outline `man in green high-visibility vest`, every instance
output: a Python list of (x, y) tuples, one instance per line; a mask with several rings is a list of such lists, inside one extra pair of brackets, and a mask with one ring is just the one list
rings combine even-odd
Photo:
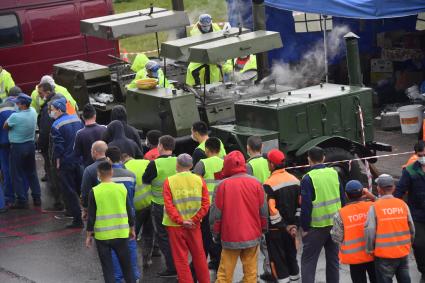
[[(251, 175), (255, 177), (263, 184), (269, 177), (271, 173), (269, 167), (267, 159), (263, 157), (262, 152), (263, 145), (261, 137), (257, 136), (250, 136), (247, 141), (247, 152), (250, 158), (247, 161), (246, 166), (247, 174)], [(264, 273), (260, 275), (260, 279), (264, 281), (275, 281), (271, 271), (269, 256), (265, 235), (263, 234), (260, 244), (260, 252), (264, 255), (263, 266)]]
[[(215, 180), (215, 174), (222, 171), (224, 159), (219, 157), (221, 141), (217, 138), (211, 137), (205, 143), (205, 151), (207, 158), (202, 159), (198, 162), (193, 170), (194, 173), (204, 178), (208, 189), (211, 203), (215, 188), (219, 181), (220, 180)], [(212, 234), (209, 225), (209, 211), (201, 223), (201, 227), (205, 254), (210, 256), (209, 269), (217, 271), (219, 266), (221, 253), (221, 247), (220, 243), (213, 243)]]
[(257, 136), (250, 136), (247, 141), (247, 152), (250, 157), (247, 161), (247, 174), (251, 175), (255, 177), (263, 184), (269, 177), (271, 173), (270, 172), (267, 159), (262, 156), (262, 141), (261, 137)]
[[(199, 144), (192, 154), (193, 164), (195, 165), (197, 164), (199, 160), (207, 158), (206, 154), (205, 153), (205, 145), (206, 139), (207, 141), (209, 137), (208, 132), (208, 126), (205, 122), (201, 121), (200, 121), (193, 123), (191, 130), (191, 138), (195, 141), (199, 143)], [(226, 152), (223, 144), (220, 140), (220, 151), (218, 156), (222, 158), (226, 155)]]
[(123, 273), (124, 278), (127, 283), (132, 283), (136, 282), (132, 269), (130, 253), (128, 243), (129, 238), (135, 240), (134, 216), (127, 191), (124, 185), (112, 182), (113, 171), (112, 166), (108, 161), (102, 161), (97, 168), (97, 173), (101, 183), (93, 188), (89, 196), (88, 219), (87, 223), (86, 246), (89, 249), (92, 245), (94, 235), (99, 257), (101, 262), (104, 279), (106, 283), (114, 283), (115, 281), (112, 257), (112, 249), (117, 254)]
[(141, 237), (143, 264), (143, 269), (149, 268), (152, 264), (152, 256), (154, 239), (151, 212), (151, 205), (152, 199), (151, 186), (142, 183), (142, 177), (150, 161), (145, 159), (135, 159), (124, 153), (122, 156), (124, 167), (135, 174), (136, 178), (136, 185), (133, 203), (136, 211), (136, 235), (138, 235), (142, 230)]
[(164, 211), (163, 184), (167, 177), (176, 174), (176, 168), (177, 158), (173, 154), (175, 147), (175, 140), (172, 136), (166, 135), (160, 137), (158, 147), (159, 157), (149, 163), (142, 178), (143, 184), (151, 185), (152, 199), (151, 213), (155, 232), (155, 238), (157, 239), (160, 250), (164, 257), (166, 264), (166, 270), (159, 272), (157, 276), (164, 278), (176, 277), (177, 275), (170, 247), (168, 235), (167, 231), (162, 223)]
[(303, 248), (301, 263), (301, 275), (303, 283), (314, 283), (317, 264), (321, 250), (325, 247), (326, 255), (326, 282), (339, 282), (339, 260), (338, 256), (339, 248), (337, 244), (333, 242), (330, 234), (333, 224), (333, 217), (345, 203), (345, 195), (337, 171), (324, 165), (325, 156), (323, 148), (318, 147), (314, 147), (308, 151), (308, 159), (311, 169), (303, 178), (301, 182), (301, 220)]

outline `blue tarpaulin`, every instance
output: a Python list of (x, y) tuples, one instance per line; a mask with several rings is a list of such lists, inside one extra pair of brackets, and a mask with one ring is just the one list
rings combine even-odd
[(418, 13), (425, 12), (425, 0), (265, 0), (266, 5), (274, 8), (287, 10), (321, 14), (348, 18), (367, 19), (374, 19), (400, 17), (418, 14)]
[[(266, 8), (267, 30), (280, 32), (284, 47), (269, 52), (269, 60), (273, 60), (295, 63), (299, 61), (305, 53), (316, 43), (323, 40), (323, 32), (296, 32), (292, 11), (307, 12), (313, 12), (319, 14), (333, 15), (333, 26), (348, 26), (349, 30), (360, 36), (359, 46), (361, 54), (367, 54), (372, 58), (379, 58), (381, 50), (377, 45), (377, 33), (393, 31), (415, 32), (417, 13), (425, 10), (425, 0), (310, 0), (265, 0)], [(232, 26), (238, 26), (241, 22), (244, 27), (252, 28), (252, 0), (228, 0), (228, 18)], [(382, 18), (372, 17), (373, 14), (384, 14), (389, 15), (392, 10), (391, 18)], [(342, 54), (329, 59), (331, 63), (346, 55)], [(354, 3), (363, 3), (353, 10)], [(337, 15), (331, 11), (339, 11)], [(396, 2), (399, 6), (394, 9)], [(372, 14), (365, 14), (368, 10)], [(402, 16), (410, 13), (410, 16)], [(369, 6), (369, 10), (364, 8)], [(375, 9), (371, 7), (380, 7)], [(364, 16), (355, 16), (360, 14)]]

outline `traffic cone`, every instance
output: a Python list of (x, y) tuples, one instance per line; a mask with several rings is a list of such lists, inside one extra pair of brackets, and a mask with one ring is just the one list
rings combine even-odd
[(124, 48), (120, 49), (122, 50), (121, 55), (121, 59), (127, 62), (129, 62), (128, 53), (126, 49)]

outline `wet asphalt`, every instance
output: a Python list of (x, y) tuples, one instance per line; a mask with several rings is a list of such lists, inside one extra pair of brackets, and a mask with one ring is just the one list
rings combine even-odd
[[(84, 246), (85, 231), (80, 229), (66, 229), (65, 226), (70, 219), (56, 219), (54, 213), (42, 213), (41, 209), (32, 206), (27, 210), (13, 210), (0, 215), (0, 283), (12, 283), (31, 282), (44, 283), (103, 282), (102, 274), (99, 261), (95, 247), (88, 249)], [(390, 132), (376, 131), (375, 136), (376, 140), (393, 144), (395, 152), (410, 151), (417, 137), (402, 135), (398, 132)], [(400, 176), (400, 167), (409, 156), (402, 156), (380, 159), (377, 164), (377, 168), (382, 172)], [(161, 257), (155, 257), (150, 269), (142, 272), (141, 282), (177, 282), (174, 280), (157, 278), (156, 273), (162, 270), (164, 266)], [(316, 282), (325, 282), (325, 266), (324, 253), (322, 252), (316, 274)], [(412, 282), (419, 282), (419, 276), (413, 256), (411, 256), (410, 266)], [(46, 191), (45, 183), (42, 183), (43, 207), (48, 207), (52, 201)], [(342, 282), (351, 282), (349, 278), (349, 270), (347, 266), (341, 266), (340, 274)], [(242, 269), (239, 262), (233, 281), (238, 282), (242, 280)], [(38, 156), (38, 164), (39, 176), (43, 176), (41, 156)], [(259, 274), (262, 274), (262, 258), (260, 254), (259, 261)], [(215, 280), (215, 274), (211, 272), (211, 281)], [(140, 256), (142, 246), (138, 245), (138, 252)], [(140, 261), (138, 266), (142, 266)]]

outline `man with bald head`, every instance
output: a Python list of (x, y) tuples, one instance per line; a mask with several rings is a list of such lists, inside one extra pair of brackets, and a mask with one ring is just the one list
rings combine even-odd
[(85, 220), (87, 214), (88, 202), (88, 198), (89, 194), (93, 187), (99, 184), (97, 176), (97, 168), (99, 163), (106, 160), (106, 152), (108, 148), (107, 144), (104, 141), (100, 140), (93, 143), (91, 149), (91, 153), (94, 163), (85, 168), (82, 179), (81, 192), (82, 197), (83, 213), (83, 220)]

